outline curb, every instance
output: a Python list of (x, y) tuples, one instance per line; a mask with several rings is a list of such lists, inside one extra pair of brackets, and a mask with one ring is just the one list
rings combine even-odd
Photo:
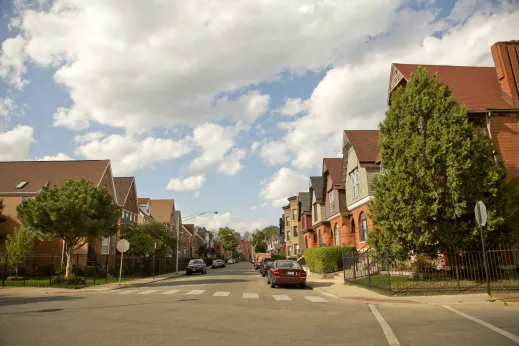
[(316, 290), (326, 295), (331, 296), (335, 298), (341, 298), (341, 297), (329, 292), (328, 291), (321, 288), (315, 287), (310, 284), (306, 284), (306, 286), (313, 290)]
[[(161, 278), (146, 282), (136, 283), (131, 283), (120, 285), (122, 286), (116, 285), (115, 287), (111, 287), (106, 290), (108, 291), (122, 289), (128, 287), (134, 287), (151, 283), (158, 282), (162, 281), (179, 277), (185, 276), (185, 272), (184, 274), (175, 275), (167, 277)], [(91, 286), (88, 286), (77, 290), (79, 291), (92, 289), (92, 286)], [(102, 286), (103, 285), (98, 285), (98, 286)], [(96, 286), (93, 286), (95, 289)]]

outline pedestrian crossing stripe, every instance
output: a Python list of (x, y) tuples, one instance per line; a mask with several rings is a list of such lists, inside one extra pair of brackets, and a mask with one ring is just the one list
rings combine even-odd
[(319, 296), (305, 296), (305, 299), (309, 300), (311, 302), (327, 302), (329, 301), (324, 298)]
[(259, 299), (259, 295), (256, 293), (243, 293), (242, 296), (243, 298), (248, 299)]
[(143, 291), (137, 294), (151, 294), (156, 292), (159, 290), (145, 290), (147, 291)]
[(229, 296), (231, 292), (217, 292), (212, 295), (214, 296), (220, 296), (222, 297)]
[(123, 291), (117, 293), (119, 294), (129, 294), (138, 292), (140, 290), (127, 290)]
[(165, 295), (174, 294), (181, 291), (179, 290), (170, 290), (163, 292), (160, 294), (167, 294)]
[(192, 290), (190, 291), (186, 294), (191, 295), (199, 295), (203, 293), (204, 292), (206, 291), (204, 290)]
[(292, 300), (288, 295), (273, 295), (273, 298), (276, 300), (283, 300), (287, 301)]

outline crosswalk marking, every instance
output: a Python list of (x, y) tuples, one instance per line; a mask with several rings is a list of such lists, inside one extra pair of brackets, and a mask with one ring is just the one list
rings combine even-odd
[(256, 293), (243, 293), (242, 296), (243, 298), (248, 299), (259, 299), (259, 295)]
[(287, 295), (273, 295), (273, 298), (276, 300), (282, 300), (286, 301), (293, 300)]
[(220, 296), (224, 297), (229, 296), (231, 292), (217, 292), (212, 295), (214, 296)]
[(199, 295), (203, 293), (204, 292), (206, 291), (204, 290), (192, 290), (190, 291), (186, 294), (191, 295)]
[(145, 290), (147, 291), (143, 291), (137, 294), (151, 294), (156, 292), (159, 290)]
[(129, 294), (133, 293), (138, 292), (138, 290), (134, 290), (130, 289), (131, 290), (125, 290), (121, 292), (118, 292), (118, 294)]
[(305, 299), (309, 300), (311, 302), (327, 302), (329, 301), (324, 298), (319, 296), (305, 296)]
[(161, 293), (162, 294), (168, 294), (166, 295), (174, 294), (178, 292), (180, 292), (180, 290), (169, 290)]

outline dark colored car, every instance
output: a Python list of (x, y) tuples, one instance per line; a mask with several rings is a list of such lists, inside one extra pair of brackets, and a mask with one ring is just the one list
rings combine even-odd
[(263, 278), (264, 277), (267, 275), (267, 274), (270, 267), (275, 261), (275, 259), (269, 258), (265, 258), (261, 261), (260, 268), (260, 272)]
[(225, 261), (223, 260), (222, 260), (217, 259), (212, 262), (212, 268), (223, 268), (227, 265), (225, 265)]
[(271, 288), (275, 288), (276, 285), (296, 285), (303, 289), (306, 287), (306, 281), (307, 273), (303, 269), (301, 265), (295, 261), (289, 260), (276, 260), (271, 266), (268, 272), (268, 276), (267, 283), (270, 284)]
[(207, 274), (206, 273), (206, 266), (204, 260), (200, 259), (191, 259), (186, 269), (186, 275), (191, 275), (195, 273)]

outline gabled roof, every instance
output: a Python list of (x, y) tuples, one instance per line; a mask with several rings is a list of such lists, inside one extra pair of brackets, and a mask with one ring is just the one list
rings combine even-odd
[(492, 67), (449, 66), (445, 65), (430, 65), (404, 64), (394, 63), (393, 65), (403, 76), (406, 80), (410, 80), (410, 74), (416, 72), (418, 65), (426, 68), (431, 77), (438, 72), (439, 80), (448, 86), (456, 100), (460, 103), (465, 105), (468, 111), (505, 110), (510, 110), (514, 109), (501, 95), (501, 90), (497, 78), (496, 69)]
[(139, 208), (139, 212), (143, 215), (147, 217), (151, 217), (149, 213), (145, 212), (147, 211), (141, 208)]
[(188, 233), (192, 235), (195, 231), (195, 227), (194, 224), (182, 224), (182, 226)]
[(125, 206), (126, 200), (130, 192), (131, 187), (134, 182), (134, 177), (113, 177), (116, 191), (118, 204), (121, 206)]
[[(67, 180), (79, 180), (83, 178), (91, 181), (98, 187), (102, 178), (110, 164), (110, 160), (70, 160), (68, 161), (22, 161), (0, 162), (0, 193), (17, 194), (38, 193), (43, 186), (47, 184), (51, 187), (55, 185), (59, 187), (64, 184)], [(24, 181), (28, 183), (21, 188), (16, 190), (17, 185)], [(116, 198), (114, 193), (114, 199)]]
[(173, 199), (153, 200), (153, 198), (150, 202), (150, 214), (155, 220), (159, 222), (170, 223), (172, 218), (172, 213), (174, 212), (175, 204)]
[(322, 188), (323, 190), (323, 177), (321, 176), (314, 176), (310, 177), (311, 187), (313, 188), (317, 203), (323, 203)]
[(148, 204), (148, 203), (150, 199), (151, 198), (138, 198), (138, 204), (140, 205), (144, 205)]
[[(341, 158), (324, 158), (323, 161), (323, 168), (322, 173), (328, 172), (331, 177), (333, 185), (340, 185), (342, 182), (342, 173), (343, 159)], [(327, 184), (323, 180), (323, 185)]]
[(311, 211), (311, 200), (310, 196), (311, 196), (309, 192), (300, 192), (298, 196), (299, 196), (299, 201), (301, 205), (302, 211), (304, 213), (310, 213)]
[(379, 133), (379, 130), (345, 130), (344, 134), (348, 143), (352, 145), (358, 160), (361, 166), (366, 168), (371, 166), (378, 167), (377, 162), (380, 162)]

